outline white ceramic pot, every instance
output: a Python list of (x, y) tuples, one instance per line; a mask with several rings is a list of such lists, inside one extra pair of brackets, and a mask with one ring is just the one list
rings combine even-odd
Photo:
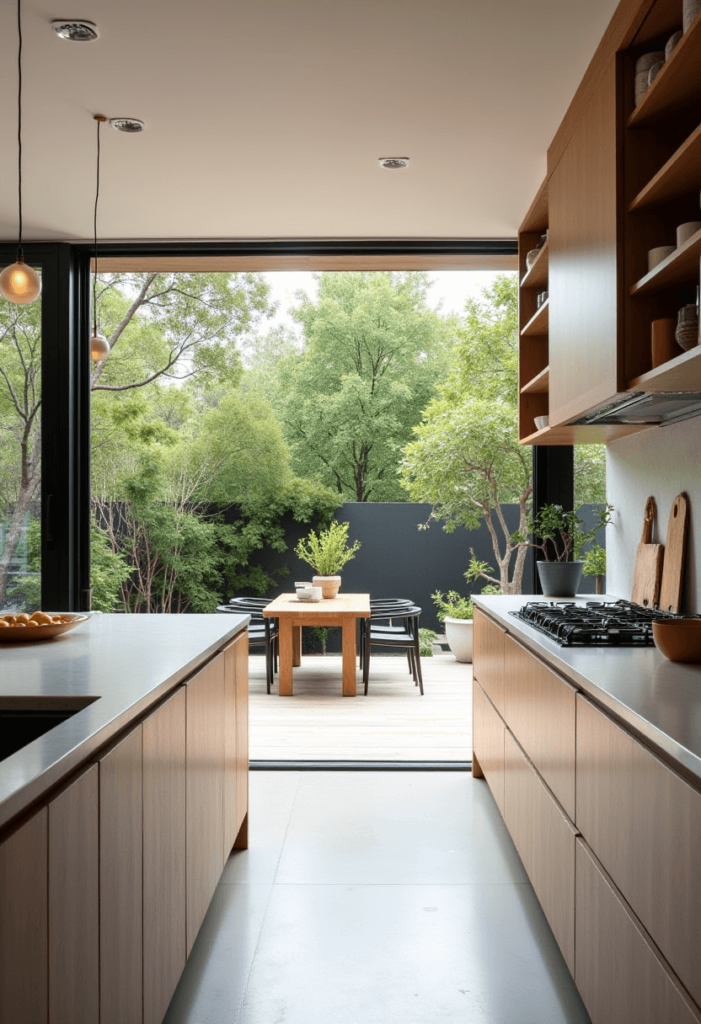
[(453, 654), (458, 662), (471, 663), (473, 655), (473, 619), (461, 619), (446, 617), (444, 621), (446, 638)]
[(335, 576), (314, 576), (312, 582), (314, 587), (319, 587), (321, 588), (324, 599), (333, 599), (337, 596), (341, 583), (341, 577), (337, 575)]

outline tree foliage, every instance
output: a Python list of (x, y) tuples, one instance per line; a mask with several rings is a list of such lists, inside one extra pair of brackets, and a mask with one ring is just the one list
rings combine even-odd
[(453, 324), (426, 306), (427, 275), (416, 273), (327, 273), (319, 275), (317, 300), (301, 295), (294, 315), (303, 328), (305, 347), (300, 355), (291, 354), (279, 363), (276, 409), (281, 418), (292, 453), (292, 466), (301, 476), (318, 477), (347, 500), (364, 501), (406, 500), (396, 478), (400, 451), (432, 395), (445, 366), (446, 346)]

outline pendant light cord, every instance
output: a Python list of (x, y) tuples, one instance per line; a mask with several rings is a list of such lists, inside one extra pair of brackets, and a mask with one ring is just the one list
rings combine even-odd
[(17, 0), (18, 59), (18, 128), (17, 132), (18, 144), (18, 198), (19, 220), (18, 248), (17, 252), (19, 260), (23, 258), (23, 249), (22, 242), (23, 228), (22, 205), (22, 47), (21, 0)]
[(98, 267), (97, 260), (97, 227), (98, 205), (100, 185), (100, 138), (101, 118), (96, 117), (97, 129), (97, 148), (96, 171), (96, 189), (94, 211), (94, 261), (93, 284), (93, 330), (95, 334), (97, 330), (97, 317), (96, 296)]

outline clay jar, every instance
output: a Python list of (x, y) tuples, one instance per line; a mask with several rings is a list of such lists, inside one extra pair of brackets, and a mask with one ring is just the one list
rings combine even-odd
[(655, 368), (682, 354), (682, 348), (676, 343), (675, 334), (677, 324), (674, 318), (666, 318), (653, 321), (651, 327), (652, 368)]

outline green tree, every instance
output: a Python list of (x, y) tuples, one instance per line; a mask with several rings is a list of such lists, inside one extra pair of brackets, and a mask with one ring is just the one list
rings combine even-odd
[(444, 370), (447, 341), (452, 336), (453, 322), (431, 310), (426, 303), (428, 275), (417, 273), (325, 273), (318, 276), (318, 297), (315, 302), (302, 294), (294, 314), (304, 331), (305, 347), (302, 355), (284, 358), (278, 372), (276, 410), (282, 419), (295, 471), (306, 477), (318, 477), (348, 500), (367, 501), (407, 500), (396, 478), (400, 454)]

